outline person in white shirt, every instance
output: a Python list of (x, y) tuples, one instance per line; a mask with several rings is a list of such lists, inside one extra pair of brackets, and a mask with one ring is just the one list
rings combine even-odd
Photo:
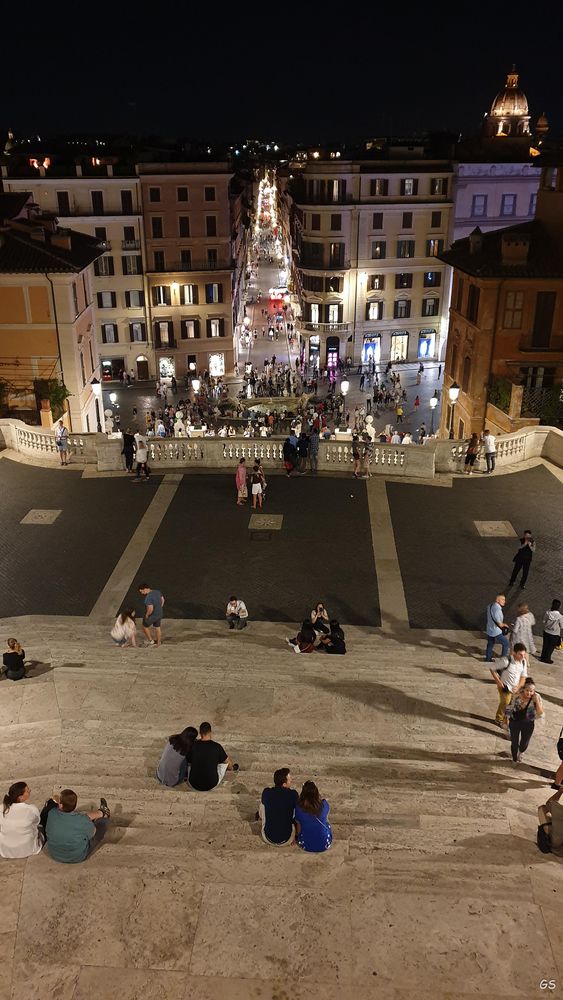
[(485, 429), (483, 433), (482, 440), (487, 467), (486, 472), (491, 473), (495, 470), (496, 450), (496, 439), (494, 435), (492, 435), (489, 429)]
[(561, 605), (561, 601), (557, 599), (552, 601), (551, 609), (546, 612), (543, 617), (543, 641), (542, 650), (540, 658), (541, 662), (552, 664), (554, 662), (551, 657), (554, 650), (560, 643), (562, 634), (563, 624), (563, 616), (560, 611)]
[(403, 437), (402, 442), (402, 444), (409, 444), (413, 443), (412, 435), (410, 432), (406, 432)]
[(40, 829), (39, 831), (40, 815), (38, 808), (28, 802), (31, 792), (29, 787), (25, 781), (18, 781), (11, 785), (3, 800), (3, 807), (0, 819), (0, 857), (13, 859), (18, 858), (24, 858), (40, 853), (45, 839)]
[(506, 728), (505, 709), (511, 701), (513, 696), (523, 687), (528, 674), (527, 650), (523, 643), (515, 643), (512, 655), (505, 657), (501, 660), (501, 666), (497, 669), (491, 669), (491, 674), (497, 686), (499, 693), (499, 702), (495, 718), (496, 725)]
[(113, 627), (110, 634), (115, 644), (123, 648), (129, 645), (136, 646), (136, 632), (135, 613), (134, 609), (126, 609), (119, 614)]
[(401, 437), (398, 431), (395, 431), (392, 436), (390, 442), (392, 444), (401, 444)]
[(243, 601), (239, 599), (235, 596), (231, 596), (226, 608), (226, 617), (229, 625), (229, 629), (241, 630), (247, 626), (248, 612), (246, 606)]
[(135, 477), (138, 481), (141, 477), (141, 471), (143, 471), (145, 479), (149, 479), (149, 473), (147, 464), (148, 458), (148, 451), (146, 442), (140, 435), (139, 437), (135, 436), (137, 445), (136, 456), (137, 468)]

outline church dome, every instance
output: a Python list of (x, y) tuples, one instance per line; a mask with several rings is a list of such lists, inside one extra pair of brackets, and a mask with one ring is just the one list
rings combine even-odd
[(524, 117), (529, 115), (527, 98), (523, 92), (518, 86), (518, 81), (519, 77), (513, 68), (512, 72), (508, 74), (505, 88), (498, 93), (491, 107), (490, 115), (496, 117)]

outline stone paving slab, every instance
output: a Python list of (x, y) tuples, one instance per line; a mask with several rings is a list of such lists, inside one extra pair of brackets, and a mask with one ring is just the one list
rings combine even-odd
[[(425, 485), (409, 486), (387, 481), (387, 491), (411, 628), (484, 628), (485, 608), (497, 593), (507, 593), (506, 621), (513, 621), (518, 603), (525, 599), (539, 623), (534, 630), (541, 637), (541, 618), (555, 596), (562, 598), (563, 536), (561, 521), (563, 490), (557, 479), (542, 465), (513, 475), (499, 476), (475, 476), (468, 480), (454, 478), (452, 490), (437, 490)], [(537, 546), (525, 592), (516, 585), (507, 591), (514, 554), (518, 547), (518, 538), (480, 537), (474, 521), (509, 521), (519, 535), (526, 527), (532, 530)]]

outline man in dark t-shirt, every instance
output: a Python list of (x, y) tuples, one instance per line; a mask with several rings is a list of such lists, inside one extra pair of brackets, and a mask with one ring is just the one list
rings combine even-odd
[(191, 762), (188, 781), (192, 788), (201, 791), (208, 791), (215, 787), (221, 782), (227, 770), (238, 770), (238, 765), (234, 764), (221, 745), (213, 740), (211, 725), (207, 722), (202, 722), (199, 728), (199, 738), (193, 743), (191, 753)]
[(267, 843), (280, 846), (293, 842), (295, 835), (295, 829), (293, 821), (294, 813), (298, 800), (298, 792), (291, 788), (291, 774), (289, 768), (285, 767), (274, 771), (274, 788), (265, 788), (262, 793), (258, 816), (262, 822), (262, 838)]

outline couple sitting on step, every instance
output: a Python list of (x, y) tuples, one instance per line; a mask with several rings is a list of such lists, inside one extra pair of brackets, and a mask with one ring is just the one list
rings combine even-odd
[(211, 723), (202, 722), (198, 730), (190, 726), (180, 733), (171, 735), (166, 744), (156, 771), (156, 776), (161, 783), (172, 787), (184, 781), (192, 788), (199, 791), (208, 791), (220, 784), (227, 770), (238, 771), (239, 765), (233, 762), (220, 744), (213, 740)]
[(281, 847), (295, 843), (305, 851), (319, 853), (328, 850), (332, 843), (332, 832), (328, 819), (330, 807), (326, 799), (322, 799), (316, 784), (312, 781), (304, 782), (300, 795), (291, 787), (292, 777), (288, 766), (274, 771), (274, 787), (263, 789), (259, 810), (256, 814), (256, 819), (261, 821), (261, 835), (265, 843), (272, 846)]
[(0, 857), (13, 859), (24, 858), (40, 853), (45, 843), (50, 857), (57, 862), (68, 863), (79, 863), (85, 860), (103, 839), (109, 819), (110, 813), (106, 799), (101, 797), (99, 808), (85, 813), (76, 812), (77, 796), (72, 789), (64, 789), (47, 800), (41, 811), (30, 802), (31, 790), (26, 781), (17, 781), (11, 785), (3, 799), (2, 813), (0, 817)]

